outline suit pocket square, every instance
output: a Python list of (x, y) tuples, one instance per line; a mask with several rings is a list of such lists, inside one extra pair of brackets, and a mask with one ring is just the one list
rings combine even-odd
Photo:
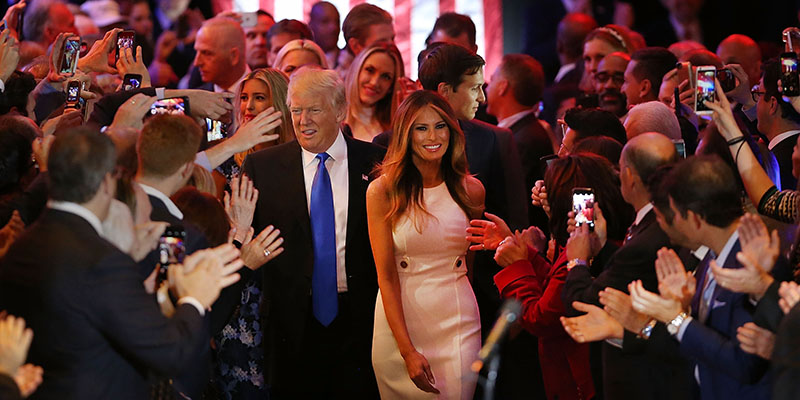
[(725, 306), (727, 303), (724, 301), (722, 301), (714, 300), (711, 306), (711, 309), (714, 309)]
[(369, 177), (365, 174), (362, 174), (361, 177), (363, 181), (369, 181)]

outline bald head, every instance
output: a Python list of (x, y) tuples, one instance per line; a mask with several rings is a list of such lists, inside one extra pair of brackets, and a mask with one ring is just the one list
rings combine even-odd
[(233, 91), (231, 87), (245, 72), (247, 67), (245, 45), (245, 34), (239, 23), (229, 18), (217, 17), (206, 21), (198, 32), (194, 45), (196, 52), (194, 63), (200, 72), (203, 82), (213, 83), (225, 89)]
[(628, 116), (623, 124), (626, 130), (627, 139), (630, 140), (642, 134), (650, 132), (657, 132), (664, 135), (669, 139), (674, 140), (682, 139), (680, 125), (675, 115), (669, 107), (659, 101), (651, 101), (638, 104), (629, 110)]
[(591, 16), (581, 13), (569, 13), (559, 22), (557, 33), (557, 50), (562, 65), (578, 61), (582, 55), (583, 45), (584, 39), (591, 31), (597, 27), (597, 23)]
[(678, 161), (678, 155), (674, 143), (668, 138), (660, 133), (652, 132), (648, 132), (639, 135), (628, 141), (624, 147), (621, 155), (622, 163), (626, 166), (632, 169), (642, 182), (647, 187), (651, 178), (660, 167), (671, 164)]
[(729, 36), (720, 43), (716, 51), (717, 56), (721, 59), (724, 64), (740, 64), (748, 76), (751, 84), (755, 84), (760, 78), (761, 61), (762, 57), (760, 49), (755, 41), (746, 35), (734, 34)]
[(198, 37), (202, 35), (210, 37), (219, 47), (228, 48), (239, 48), (243, 53), (245, 46), (245, 34), (239, 23), (232, 19), (223, 17), (215, 17), (204, 22), (201, 28), (198, 32)]

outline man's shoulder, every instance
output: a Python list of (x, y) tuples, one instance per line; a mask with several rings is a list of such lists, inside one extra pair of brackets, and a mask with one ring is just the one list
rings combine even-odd
[(509, 129), (496, 126), (477, 119), (473, 119), (468, 121), (464, 120), (459, 120), (461, 126), (465, 133), (468, 131), (473, 132), (480, 132), (486, 134), (506, 134), (510, 136), (511, 132)]
[(344, 137), (348, 146), (348, 158), (353, 159), (351, 158), (362, 156), (368, 159), (376, 159), (374, 158), (382, 159), (386, 152), (386, 149), (378, 144), (362, 141), (354, 138)]

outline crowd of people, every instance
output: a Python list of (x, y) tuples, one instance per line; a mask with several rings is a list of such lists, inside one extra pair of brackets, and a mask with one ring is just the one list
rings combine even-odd
[[(309, 21), (275, 20), (268, 12), (211, 14), (208, 4), (190, 8), (188, 1), (90, 0), (77, 5), (54, 0), (23, 0), (7, 8), (0, 41), (0, 398), (150, 399), (470, 399), (491, 396), (500, 399), (795, 399), (800, 375), (800, 234), (800, 97), (783, 91), (800, 47), (800, 29), (780, 26), (716, 29), (721, 21), (707, 22), (712, 2), (663, 1), (663, 8), (618, 1), (535, 3), (529, 30), (524, 54), (505, 54), (495, 71), (485, 71), (470, 17), (452, 12), (438, 16), (419, 56), (418, 81), (412, 80), (394, 40), (394, 20), (387, 11), (367, 3), (351, 7), (343, 20), (334, 5), (322, 0), (311, 7)], [(502, 339), (494, 361), (478, 357), (492, 328), (507, 299), (521, 304), (518, 320)], [(700, 82), (702, 72), (711, 68), (717, 79)], [(336, 47), (341, 28), (347, 47)]]

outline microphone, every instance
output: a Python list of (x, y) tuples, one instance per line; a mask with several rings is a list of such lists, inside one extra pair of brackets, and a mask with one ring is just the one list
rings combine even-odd
[(504, 303), (501, 309), (500, 314), (478, 355), (478, 359), (472, 363), (471, 368), (473, 372), (478, 373), (483, 367), (486, 361), (490, 360), (497, 352), (500, 346), (500, 342), (507, 333), (510, 328), (517, 320), (520, 316), (522, 306), (520, 302), (514, 299), (507, 299)]

